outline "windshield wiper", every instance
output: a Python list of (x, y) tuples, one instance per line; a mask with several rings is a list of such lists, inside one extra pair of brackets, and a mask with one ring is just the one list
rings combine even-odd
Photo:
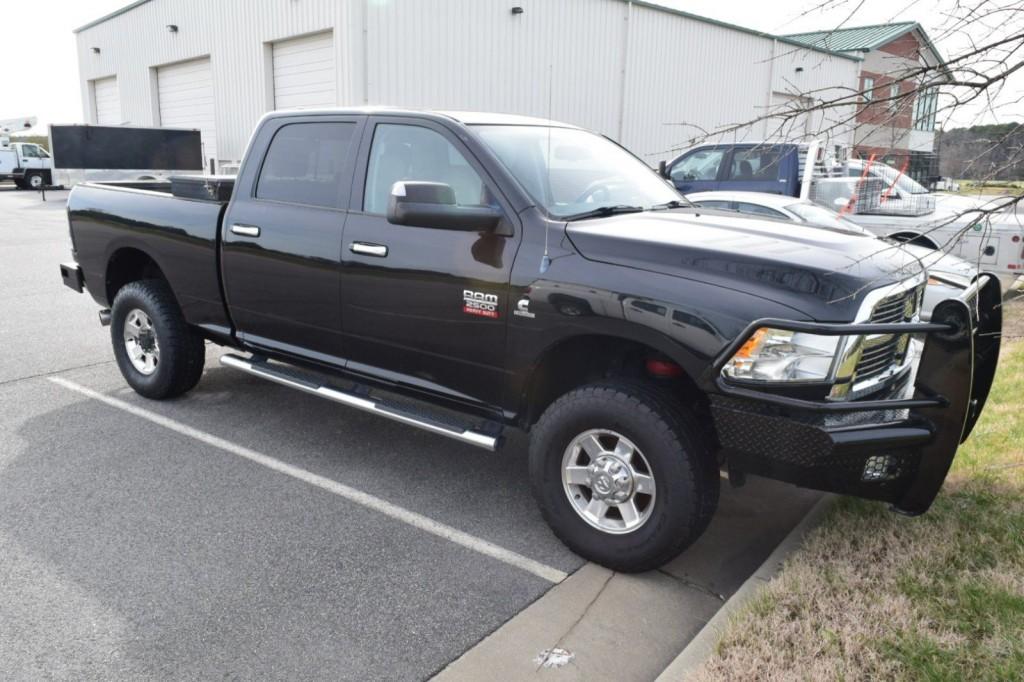
[(693, 207), (691, 203), (678, 200), (672, 200), (659, 204), (650, 206), (650, 210), (662, 210)]
[(641, 207), (632, 205), (611, 205), (609, 206), (604, 206), (588, 211), (576, 214), (565, 216), (563, 219), (567, 221), (572, 221), (598, 217), (605, 217), (618, 214), (641, 212), (645, 209)]

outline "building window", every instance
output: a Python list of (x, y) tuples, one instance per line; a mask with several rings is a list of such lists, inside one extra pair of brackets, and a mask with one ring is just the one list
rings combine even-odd
[(926, 87), (918, 91), (914, 107), (914, 116), (913, 129), (919, 131), (930, 132), (934, 130), (936, 122), (937, 107), (938, 101), (938, 92), (936, 87)]
[(862, 80), (862, 98), (864, 103), (866, 104), (871, 102), (873, 98), (874, 79), (869, 77), (864, 77)]
[(890, 112), (895, 113), (900, 109), (901, 103), (899, 98), (900, 94), (900, 83), (891, 83), (889, 90), (889, 108)]

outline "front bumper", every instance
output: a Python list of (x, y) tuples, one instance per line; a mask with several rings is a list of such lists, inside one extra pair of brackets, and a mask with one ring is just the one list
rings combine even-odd
[(758, 321), (756, 325), (797, 329), (820, 334), (881, 333), (919, 333), (927, 335), (916, 374), (908, 374), (880, 398), (844, 401), (808, 401), (732, 386), (718, 375), (718, 394), (712, 397), (712, 412), (720, 442), (730, 468), (817, 489), (891, 502), (896, 510), (911, 515), (927, 512), (943, 483), (960, 444), (968, 437), (982, 410), (992, 384), (997, 363), (1002, 325), (999, 282), (995, 277), (984, 273), (960, 298), (945, 300), (935, 307), (929, 324), (848, 325), (819, 323), (789, 323), (777, 320)]

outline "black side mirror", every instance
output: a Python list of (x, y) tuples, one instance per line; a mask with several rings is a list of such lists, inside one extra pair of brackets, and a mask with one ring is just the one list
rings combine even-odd
[(666, 179), (670, 178), (667, 167), (667, 162), (663, 160), (659, 162), (658, 169), (658, 174), (662, 177)]
[(393, 185), (389, 199), (387, 217), (389, 223), (406, 226), (465, 231), (489, 231), (494, 229), (502, 218), (502, 213), (497, 209), (487, 206), (457, 206), (454, 190), (448, 184), (434, 182), (400, 181)]

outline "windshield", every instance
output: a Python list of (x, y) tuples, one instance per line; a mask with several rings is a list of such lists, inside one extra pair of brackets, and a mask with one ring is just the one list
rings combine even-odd
[(813, 226), (836, 229), (859, 234), (871, 234), (869, 231), (843, 218), (835, 212), (824, 207), (810, 203), (798, 203), (785, 207), (791, 212), (795, 214), (804, 221)]
[(683, 200), (676, 190), (641, 161), (614, 143), (598, 135), (583, 130), (542, 126), (488, 125), (473, 127), (479, 136), (536, 202), (554, 216), (564, 218), (585, 214), (604, 208), (632, 207), (644, 209)]
[[(905, 174), (901, 174), (898, 170), (880, 162), (872, 163), (869, 173), (883, 179), (888, 187), (895, 183), (897, 189), (903, 194), (925, 194), (930, 193), (927, 189)], [(859, 177), (863, 173), (864, 161), (849, 161), (847, 165), (847, 176)]]

